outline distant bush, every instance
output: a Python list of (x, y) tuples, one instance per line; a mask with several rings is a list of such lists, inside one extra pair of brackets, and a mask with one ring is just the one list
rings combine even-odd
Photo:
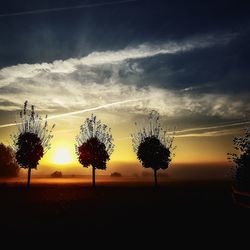
[(15, 154), (11, 147), (7, 146), (6, 146), (2, 143), (0, 143), (0, 177), (17, 177), (19, 173), (19, 167), (17, 163), (15, 158)]
[(168, 177), (169, 176), (168, 173), (164, 173), (160, 172), (158, 174), (159, 177)]
[(136, 177), (136, 178), (140, 176), (136, 173), (134, 173), (133, 172), (132, 177)]
[(122, 174), (118, 172), (113, 172), (113, 174), (112, 172), (110, 176), (113, 177), (122, 177)]
[(151, 176), (151, 173), (147, 172), (148, 171), (143, 171), (141, 174), (142, 177), (147, 177)]
[(53, 178), (61, 178), (63, 175), (61, 171), (56, 171), (52, 173), (51, 176)]

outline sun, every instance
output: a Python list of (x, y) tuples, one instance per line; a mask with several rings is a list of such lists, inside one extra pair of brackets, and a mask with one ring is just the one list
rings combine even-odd
[(70, 150), (67, 148), (57, 148), (55, 151), (55, 152), (53, 156), (53, 162), (57, 164), (66, 164), (72, 162), (72, 158)]

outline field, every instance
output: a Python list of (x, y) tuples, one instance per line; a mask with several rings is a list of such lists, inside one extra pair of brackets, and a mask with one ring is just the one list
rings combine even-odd
[(0, 209), (1, 217), (1, 236), (17, 235), (51, 239), (74, 239), (78, 237), (89, 238), (95, 237), (104, 239), (121, 238), (125, 239), (138, 238), (140, 234), (151, 237), (155, 235), (167, 237), (169, 235), (189, 232), (190, 225), (195, 228), (193, 232), (200, 233), (202, 228), (213, 227), (213, 231), (227, 230), (234, 225), (246, 221), (249, 211), (234, 204), (231, 193), (231, 181), (225, 180), (182, 181), (165, 178), (160, 178), (159, 186), (156, 190), (152, 185), (151, 178), (130, 178), (122, 177), (118, 178), (104, 177), (97, 177), (97, 187), (92, 189), (89, 176), (83, 178), (33, 178), (31, 182), (31, 189), (27, 191), (25, 185), (25, 179), (1, 180), (0, 189), (1, 205)]

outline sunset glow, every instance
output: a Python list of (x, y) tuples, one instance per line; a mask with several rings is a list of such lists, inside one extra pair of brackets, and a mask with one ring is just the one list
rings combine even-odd
[(52, 159), (53, 163), (60, 164), (64, 164), (71, 163), (72, 161), (72, 156), (70, 150), (67, 148), (57, 148), (55, 151), (54, 155)]

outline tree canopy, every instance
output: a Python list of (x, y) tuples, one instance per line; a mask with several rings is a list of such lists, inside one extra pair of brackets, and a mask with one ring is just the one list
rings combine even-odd
[(137, 156), (138, 158), (141, 162), (143, 166), (143, 167), (148, 168), (161, 169), (159, 168), (165, 169), (168, 167), (170, 160), (171, 162), (170, 155), (170, 150), (165, 145), (161, 143), (159, 139), (153, 136), (149, 137), (146, 137), (140, 144), (138, 148)]
[(41, 140), (35, 133), (25, 132), (27, 133), (20, 134), (18, 138), (17, 145), (18, 149), (16, 153), (16, 157), (17, 161), (22, 168), (37, 168), (38, 163), (41, 158), (43, 157), (44, 151), (41, 141)]
[(141, 163), (143, 167), (148, 168), (152, 168), (154, 172), (154, 179), (155, 187), (157, 187), (157, 171), (160, 169), (166, 169), (168, 168), (173, 156), (173, 143), (174, 137), (170, 135), (167, 129), (163, 129), (159, 121), (160, 116), (158, 112), (154, 110), (152, 110), (149, 115), (147, 123), (142, 125), (138, 129), (132, 136), (132, 142), (134, 151), (136, 154), (138, 159)]
[(13, 146), (15, 150), (16, 154), (16, 159), (21, 168), (36, 168), (40, 160), (50, 147), (50, 141), (52, 138), (51, 132), (55, 125), (53, 125), (51, 129), (48, 129), (47, 116), (43, 119), (36, 113), (33, 104), (29, 111), (28, 106), (28, 102), (26, 101), (23, 109), (20, 113), (20, 124), (17, 124), (17, 131), (11, 136), (13, 141)]
[(249, 191), (250, 191), (250, 128), (248, 128), (247, 130), (246, 128), (244, 135), (242, 136), (235, 137), (233, 140), (233, 144), (234, 148), (236, 151), (236, 153), (228, 153), (229, 157), (229, 161), (230, 159), (233, 163), (234, 165), (235, 179), (235, 184), (237, 188), (242, 190)]
[(76, 138), (77, 143), (76, 146), (76, 152), (78, 156), (79, 162), (85, 167), (92, 166), (98, 169), (106, 169), (106, 162), (109, 160), (114, 148), (113, 139), (111, 132), (111, 129), (107, 127), (107, 125), (101, 123), (101, 121), (96, 119), (96, 117), (92, 113), (91, 117), (86, 119), (83, 124), (80, 128), (80, 134)]
[(174, 147), (173, 148), (173, 143), (174, 137), (169, 134), (168, 130), (164, 130), (161, 125), (159, 121), (160, 116), (158, 112), (153, 110), (149, 115), (147, 123), (139, 127), (137, 132), (132, 135), (132, 142), (134, 151), (137, 155), (138, 160), (142, 163), (143, 167), (148, 168), (150, 167), (157, 170), (160, 169), (164, 169), (168, 168), (169, 164), (172, 160)]
[(2, 143), (0, 143), (0, 177), (14, 177), (18, 176), (19, 170), (19, 168), (15, 158), (15, 153), (13, 149), (11, 147), (7, 146), (6, 146)]
[(91, 165), (96, 168), (99, 169), (106, 169), (106, 163), (109, 159), (109, 156), (106, 150), (105, 144), (99, 141), (99, 139), (95, 137), (89, 139), (79, 147), (78, 152), (79, 150), (79, 162), (85, 167), (87, 167)]

